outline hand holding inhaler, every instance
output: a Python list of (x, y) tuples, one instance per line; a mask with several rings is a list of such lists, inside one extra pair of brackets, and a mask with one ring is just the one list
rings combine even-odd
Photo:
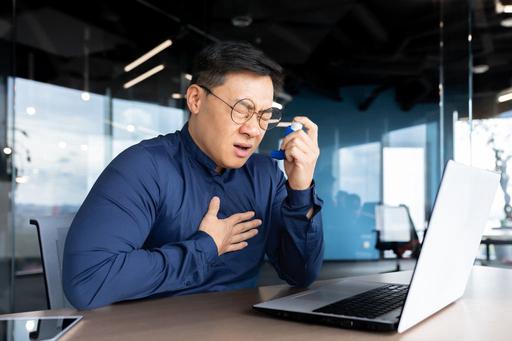
[[(283, 138), (284, 137), (295, 131), (297, 131), (303, 129), (303, 125), (301, 123), (297, 122), (280, 122), (277, 127), (286, 127)], [(271, 152), (271, 157), (278, 160), (284, 160), (285, 158), (285, 151), (281, 149), (282, 150), (276, 150)]]
[(281, 150), (272, 152), (271, 156), (278, 159), (283, 159), (285, 172), (288, 178), (288, 184), (291, 189), (296, 190), (305, 190), (311, 187), (314, 172), (316, 164), (320, 151), (318, 145), (318, 129), (317, 125), (305, 116), (295, 116), (292, 123), (281, 122), (278, 126), (287, 127), (280, 148)]

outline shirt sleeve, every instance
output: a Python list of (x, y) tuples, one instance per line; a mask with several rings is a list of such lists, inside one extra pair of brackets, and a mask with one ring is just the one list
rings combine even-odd
[[(289, 187), (282, 172), (278, 169), (278, 188), (272, 208), (271, 225), (266, 251), (269, 260), (278, 273), (279, 277), (291, 285), (305, 287), (309, 286), (317, 277), (322, 264), (324, 247), (323, 238), (322, 220), (320, 212), (323, 203), (321, 199), (316, 196), (314, 182), (308, 190), (294, 190)], [(311, 220), (306, 216), (311, 207), (314, 211)]]
[(77, 214), (69, 230), (65, 244), (63, 262), (63, 289), (70, 303), (78, 309), (90, 309), (120, 301), (145, 297), (163, 292), (174, 291), (197, 285), (203, 282), (209, 270), (209, 265), (217, 256), (217, 248), (212, 238), (206, 233), (198, 231), (187, 240), (165, 244), (159, 248), (149, 249), (143, 248), (144, 243), (158, 214), (161, 190), (157, 167), (151, 155), (143, 146), (137, 145), (128, 149), (115, 158), (99, 177)]

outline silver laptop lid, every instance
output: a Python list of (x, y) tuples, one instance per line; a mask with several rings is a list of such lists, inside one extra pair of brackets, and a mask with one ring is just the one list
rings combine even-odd
[(499, 182), (500, 176), (496, 173), (475, 168), (449, 161), (446, 167), (436, 199), (429, 225), (422, 247), (399, 323), (398, 332), (404, 331), (458, 299), (463, 295), (478, 249), (481, 238)]

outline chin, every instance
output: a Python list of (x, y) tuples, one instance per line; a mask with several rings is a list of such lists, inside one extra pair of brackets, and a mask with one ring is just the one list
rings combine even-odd
[(237, 169), (243, 167), (248, 160), (248, 158), (246, 159), (231, 160), (228, 162), (226, 162), (224, 168), (231, 169)]
[(231, 163), (224, 168), (232, 169), (236, 169), (240, 168), (244, 166), (247, 160), (243, 161), (241, 161), (234, 163), (236, 162)]

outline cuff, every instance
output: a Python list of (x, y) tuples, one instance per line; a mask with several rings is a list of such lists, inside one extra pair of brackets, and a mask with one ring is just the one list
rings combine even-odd
[(194, 234), (192, 235), (190, 239), (195, 241), (195, 247), (197, 251), (204, 253), (207, 259), (208, 263), (210, 263), (218, 257), (218, 250), (216, 245), (212, 237), (207, 233), (203, 231), (199, 230)]
[(290, 208), (307, 208), (314, 207), (315, 213), (321, 208), (323, 201), (317, 197), (315, 189), (314, 179), (309, 189), (301, 190), (295, 190), (290, 188), (287, 181), (286, 183), (287, 193), (287, 203)]

